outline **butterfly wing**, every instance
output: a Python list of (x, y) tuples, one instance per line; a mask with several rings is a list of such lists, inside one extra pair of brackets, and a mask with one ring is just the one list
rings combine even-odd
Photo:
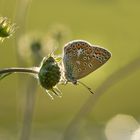
[(105, 63), (106, 63), (111, 56), (111, 53), (105, 49), (98, 46), (94, 46), (88, 43), (89, 42), (81, 41), (74, 41), (65, 45), (64, 51), (63, 64), (64, 62), (65, 75), (68, 80), (68, 81), (77, 80), (82, 78), (86, 76), (97, 69)]

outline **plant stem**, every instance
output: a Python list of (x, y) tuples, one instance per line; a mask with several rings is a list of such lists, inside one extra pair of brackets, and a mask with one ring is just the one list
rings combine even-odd
[(28, 80), (27, 82), (26, 80), (27, 83), (25, 91), (23, 91), (24, 95), (23, 97), (24, 103), (23, 102), (24, 107), (23, 110), (24, 108), (23, 113), (22, 124), (20, 132), (20, 136), (19, 140), (30, 140), (32, 129), (32, 123), (34, 114), (34, 110), (35, 106), (36, 96), (37, 84), (38, 84), (36, 80), (34, 80), (31, 76)]
[(13, 68), (8, 68), (0, 69), (0, 76), (1, 74), (12, 73), (21, 73), (34, 74), (38, 74), (38, 70), (34, 67), (30, 68), (25, 68), (11, 67)]

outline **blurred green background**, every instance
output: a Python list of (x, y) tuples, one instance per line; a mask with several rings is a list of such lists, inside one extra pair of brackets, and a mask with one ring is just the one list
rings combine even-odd
[[(140, 1), (136, 0), (73, 0), (69, 1), (61, 0), (57, 1), (51, 0), (33, 0), (28, 3), (28, 0), (0, 0), (0, 16), (5, 16), (9, 18), (17, 24), (18, 28), (13, 36), (2, 43), (0, 43), (0, 68), (9, 67), (13, 67), (18, 65), (16, 50), (16, 42), (20, 31), (20, 34), (35, 31), (46, 33), (53, 25), (62, 24), (70, 30), (71, 34), (70, 40), (81, 39), (88, 41), (93, 44), (97, 44), (108, 49), (112, 52), (112, 58), (101, 68), (81, 80), (95, 91), (99, 86), (104, 87), (103, 83), (109, 76), (130, 63), (135, 59), (140, 57)], [(133, 115), (137, 120), (140, 120), (140, 95), (139, 91), (140, 85), (140, 72), (137, 67), (134, 72), (130, 72), (126, 77), (115, 83), (97, 100), (93, 107), (85, 117), (79, 126), (75, 129), (75, 133), (70, 134), (67, 139), (78, 140), (79, 139), (87, 140), (106, 139), (104, 135), (104, 128), (108, 120), (115, 115), (121, 113)], [(75, 86), (71, 84), (65, 85), (67, 86), (61, 85), (59, 87), (63, 93), (62, 99), (56, 98), (53, 102), (50, 99), (42, 88), (38, 84), (37, 93), (36, 95), (34, 113), (32, 123), (32, 132), (30, 138), (31, 140), (62, 139), (66, 139), (64, 136), (67, 132), (67, 128), (75, 116), (87, 101), (90, 98), (94, 98), (85, 88), (79, 85)], [(0, 82), (0, 139), (7, 140), (19, 139), (22, 126), (23, 111), (24, 105), (24, 96), (20, 87), (19, 77), (15, 74), (8, 77)], [(23, 22), (19, 22), (17, 16), (22, 10), (27, 12), (26, 17), (20, 15), (21, 20), (23, 18), (24, 24), (21, 25)], [(131, 68), (133, 69), (133, 65), (128, 68), (128, 73)], [(30, 77), (28, 76), (24, 76), (26, 80)], [(26, 3), (28, 4), (28, 8), (26, 9)]]

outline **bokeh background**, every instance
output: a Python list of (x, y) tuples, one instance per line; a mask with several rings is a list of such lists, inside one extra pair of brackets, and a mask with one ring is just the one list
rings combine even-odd
[[(118, 114), (127, 114), (132, 115), (139, 123), (140, 119), (140, 69), (140, 17), (140, 0), (72, 0), (68, 1), (62, 0), (57, 1), (51, 0), (0, 0), (0, 16), (5, 16), (11, 19), (11, 21), (16, 23), (18, 27), (14, 35), (0, 44), (0, 68), (22, 66), (32, 66), (35, 64), (23, 64), (17, 50), (20, 37), (31, 32), (38, 32), (35, 34), (48, 35), (49, 31), (57, 32), (59, 26), (64, 27), (62, 30), (64, 40), (59, 44), (58, 53), (62, 53), (64, 43), (76, 39), (82, 39), (88, 41), (93, 44), (97, 44), (108, 49), (112, 52), (112, 57), (104, 66), (81, 80), (95, 91), (96, 95), (92, 95), (83, 87), (79, 85), (75, 86), (71, 84), (65, 85), (59, 85), (59, 87), (63, 93), (63, 98), (56, 98), (52, 101), (34, 78), (30, 79), (30, 76), (26, 76), (20, 77), (16, 74), (10, 76), (0, 81), (0, 139), (5, 140), (12, 140), (19, 139), (24, 140), (24, 135), (23, 131), (24, 121), (25, 108), (28, 95), (25, 88), (28, 87), (27, 81), (32, 81), (30, 83), (31, 87), (29, 92), (33, 93), (28, 103), (32, 102), (32, 96), (33, 98), (33, 103), (28, 111), (32, 112), (29, 121), (27, 118), (27, 127), (32, 119), (32, 125), (27, 129), (31, 130), (27, 137), (31, 140), (55, 140), (93, 140), (106, 140), (108, 139), (105, 133), (106, 123), (113, 117)], [(47, 45), (48, 49), (47, 51), (50, 50), (51, 45)], [(35, 82), (35, 86), (31, 84)]]

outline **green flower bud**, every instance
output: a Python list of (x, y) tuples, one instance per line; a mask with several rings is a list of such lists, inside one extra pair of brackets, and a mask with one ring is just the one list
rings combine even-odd
[(44, 58), (40, 67), (40, 70), (38, 74), (40, 85), (41, 83), (41, 86), (47, 90), (51, 90), (51, 91), (55, 90), (52, 88), (54, 87), (59, 83), (61, 76), (60, 66), (59, 66), (54, 57), (50, 56), (48, 58)]
[(3, 41), (4, 39), (9, 37), (12, 36), (12, 35), (15, 31), (16, 26), (14, 25), (16, 24), (12, 24), (8, 18), (4, 17), (0, 17), (0, 40)]

